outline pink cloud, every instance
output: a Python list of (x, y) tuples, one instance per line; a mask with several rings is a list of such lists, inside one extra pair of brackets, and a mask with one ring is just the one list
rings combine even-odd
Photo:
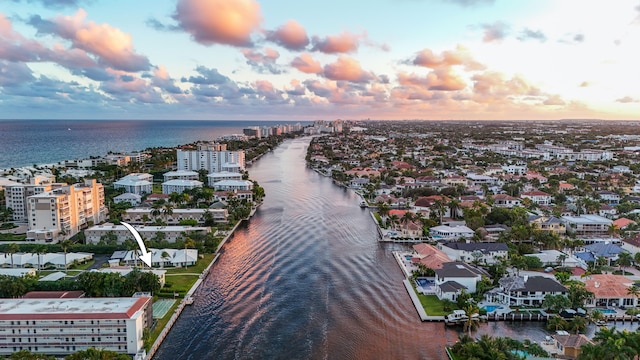
[(293, 59), (291, 66), (302, 72), (312, 74), (316, 74), (322, 72), (322, 68), (319, 62), (313, 59), (309, 53), (304, 53), (299, 56)]
[(474, 60), (472, 56), (467, 49), (461, 46), (457, 46), (455, 50), (445, 51), (440, 55), (435, 55), (431, 49), (425, 49), (417, 53), (412, 62), (415, 65), (431, 68), (451, 67), (457, 65), (464, 65), (467, 70), (481, 70), (485, 68), (482, 64)]
[(32, 19), (31, 24), (37, 27), (40, 32), (55, 34), (72, 42), (73, 48), (80, 49), (97, 56), (99, 61), (105, 65), (116, 69), (128, 71), (138, 71), (147, 70), (150, 65), (149, 61), (145, 56), (134, 53), (131, 35), (124, 32), (108, 24), (97, 24), (91, 21), (85, 21), (86, 13), (83, 9), (79, 9), (73, 16), (56, 17), (52, 22), (38, 18)]
[(427, 74), (427, 85), (430, 90), (449, 91), (455, 91), (462, 90), (466, 87), (466, 83), (460, 77), (453, 73), (448, 69), (437, 69)]
[(266, 31), (266, 39), (291, 50), (302, 50), (310, 43), (305, 28), (297, 22), (293, 20), (289, 20), (275, 31)]
[(375, 78), (371, 73), (370, 73), (363, 70), (357, 60), (346, 56), (340, 56), (336, 62), (328, 64), (324, 67), (324, 76), (329, 79), (334, 80), (340, 80), (356, 82), (367, 82)]
[(278, 59), (280, 55), (278, 51), (274, 49), (270, 48), (265, 48), (263, 54), (259, 51), (250, 49), (243, 49), (242, 53), (247, 60), (247, 64), (248, 64), (255, 70), (262, 73), (267, 72), (274, 74), (278, 74), (283, 73), (276, 64), (276, 60)]
[(333, 36), (328, 36), (324, 39), (314, 36), (312, 40), (313, 44), (313, 50), (325, 53), (348, 53), (357, 51), (359, 44), (359, 40), (362, 36), (355, 35), (345, 31), (344, 33)]
[(96, 63), (84, 50), (78, 49), (67, 49), (60, 44), (55, 44), (49, 48), (37, 41), (25, 38), (20, 34), (13, 30), (11, 22), (0, 13), (0, 58), (13, 61), (32, 62), (44, 62), (49, 61), (54, 62), (66, 67), (95, 67)]
[(262, 18), (259, 4), (253, 0), (179, 0), (174, 17), (179, 23), (181, 28), (190, 33), (197, 42), (207, 45), (216, 44), (223, 44), (235, 46), (251, 46), (251, 34), (259, 28)]

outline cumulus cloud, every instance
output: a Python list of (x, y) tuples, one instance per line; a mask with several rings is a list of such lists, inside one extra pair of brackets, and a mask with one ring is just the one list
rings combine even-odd
[(492, 24), (482, 24), (481, 26), (484, 31), (483, 41), (488, 43), (489, 42), (499, 42), (503, 40), (506, 36), (509, 28), (507, 24), (498, 21)]
[(242, 52), (243, 56), (247, 59), (247, 64), (251, 66), (255, 70), (261, 73), (279, 74), (283, 72), (276, 64), (276, 61), (280, 56), (279, 52), (274, 49), (270, 48), (265, 48), (263, 53), (255, 50), (249, 49), (243, 49)]
[(473, 87), (473, 98), (475, 102), (483, 103), (504, 102), (508, 100), (523, 97), (539, 97), (543, 95), (539, 89), (529, 83), (521, 77), (515, 76), (510, 79), (506, 79), (502, 73), (489, 71), (472, 75)]
[(313, 46), (312, 50), (330, 54), (341, 53), (350, 53), (358, 50), (360, 36), (348, 32), (344, 32), (340, 34), (333, 36), (332, 35), (322, 38), (315, 36), (312, 39)]
[(635, 103), (640, 102), (640, 99), (636, 99), (629, 96), (624, 96), (626, 97), (619, 98), (615, 100), (616, 102), (623, 103)]
[(181, 80), (183, 82), (188, 82), (199, 85), (211, 85), (222, 84), (232, 82), (229, 78), (219, 73), (217, 69), (213, 68), (208, 68), (204, 66), (199, 66), (195, 69), (199, 76), (192, 76), (188, 78), (183, 77)]
[(15, 62), (4, 60), (0, 60), (0, 87), (9, 87), (14, 86), (28, 82), (34, 80), (34, 77), (31, 70), (27, 65), (23, 63)]
[(131, 35), (107, 24), (97, 24), (91, 21), (85, 21), (86, 13), (83, 9), (79, 9), (73, 16), (59, 16), (52, 20), (48, 20), (35, 16), (30, 19), (29, 23), (38, 29), (39, 34), (54, 34), (70, 41), (73, 48), (82, 50), (97, 56), (99, 63), (119, 70), (130, 71), (140, 71), (149, 69), (150, 65), (148, 58), (134, 52)]
[(367, 82), (373, 80), (374, 76), (369, 72), (364, 71), (357, 60), (346, 56), (341, 56), (333, 63), (325, 65), (323, 73), (326, 78), (333, 80), (341, 80), (355, 82)]
[(434, 69), (436, 68), (449, 67), (457, 65), (464, 65), (467, 70), (479, 70), (484, 69), (484, 65), (474, 60), (468, 50), (462, 46), (458, 46), (455, 50), (441, 52), (443, 53), (439, 55), (434, 54), (432, 50), (428, 49), (424, 49), (416, 53), (415, 57), (411, 60), (407, 62), (414, 65), (426, 67)]
[(304, 53), (292, 60), (291, 66), (302, 72), (312, 74), (322, 73), (322, 68), (319, 62), (313, 59), (310, 53)]
[(253, 32), (258, 30), (262, 19), (259, 3), (253, 0), (179, 0), (173, 17), (184, 31), (190, 33), (195, 41), (205, 45), (222, 44), (245, 47), (252, 46), (251, 36)]
[(179, 87), (175, 85), (175, 80), (171, 78), (165, 66), (160, 65), (154, 69), (153, 74), (152, 80), (151, 84), (171, 94), (181, 94), (184, 92)]
[(265, 33), (266, 39), (290, 50), (303, 50), (310, 42), (304, 27), (294, 20), (288, 20), (287, 22), (274, 31), (266, 31)]
[(449, 69), (437, 69), (427, 74), (427, 80), (426, 84), (429, 90), (442, 91), (456, 91), (464, 89), (467, 85), (465, 81), (455, 74)]
[(533, 30), (528, 28), (524, 28), (520, 33), (520, 34), (517, 38), (518, 40), (523, 41), (532, 40), (536, 40), (540, 42), (546, 42), (547, 38), (545, 34), (542, 31), (538, 30)]

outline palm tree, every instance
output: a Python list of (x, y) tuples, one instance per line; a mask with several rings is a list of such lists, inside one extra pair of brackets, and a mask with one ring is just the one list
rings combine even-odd
[(638, 296), (640, 296), (640, 288), (634, 284), (627, 289), (627, 295), (629, 295), (633, 296), (634, 300), (634, 302), (633, 306), (636, 306), (636, 304)]
[(7, 251), (10, 255), (11, 261), (11, 267), (14, 268), (14, 260), (13, 255), (20, 250), (20, 246), (16, 243), (13, 243), (9, 244)]
[(451, 216), (453, 219), (457, 219), (458, 215), (458, 211), (460, 210), (460, 203), (458, 199), (453, 198), (448, 202), (448, 206), (451, 212)]
[(41, 270), (41, 253), (42, 253), (47, 250), (45, 246), (41, 244), (38, 244), (34, 246), (32, 251), (37, 254), (37, 261), (38, 261), (37, 265), (37, 269), (40, 270)]
[(173, 206), (170, 204), (166, 204), (163, 209), (162, 211), (165, 218), (165, 220), (168, 224), (168, 217), (172, 215), (173, 215)]
[(188, 267), (187, 262), (187, 248), (191, 248), (195, 247), (195, 245), (194, 241), (190, 237), (186, 237), (184, 242), (185, 258), (185, 268), (187, 268)]
[(65, 274), (67, 274), (67, 251), (68, 249), (71, 245), (72, 244), (70, 240), (67, 239), (67, 240), (62, 241), (60, 244), (64, 253), (64, 260)]
[(479, 310), (478, 306), (472, 303), (468, 303), (464, 309), (467, 319), (463, 325), (463, 331), (468, 333), (470, 337), (470, 335), (472, 330), (478, 327), (478, 323), (479, 319), (478, 316)]
[[(632, 261), (632, 257), (631, 254), (625, 251), (625, 252), (620, 253), (618, 256), (618, 263), (621, 269), (631, 265)], [(623, 270), (623, 274), (624, 276), (624, 272)]]
[(619, 235), (620, 229), (618, 225), (612, 223), (612, 224), (609, 225), (607, 229), (607, 234), (608, 234), (612, 237), (616, 237)]

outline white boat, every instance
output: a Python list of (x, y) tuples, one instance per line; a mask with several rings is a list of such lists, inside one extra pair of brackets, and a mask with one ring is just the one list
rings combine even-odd
[(450, 325), (454, 325), (465, 321), (468, 320), (468, 316), (466, 314), (464, 310), (453, 310), (453, 312), (449, 314), (445, 317), (445, 324)]
[[(469, 318), (464, 310), (460, 310), (458, 309), (449, 314), (445, 317), (445, 324), (450, 325), (452, 325), (461, 324), (469, 319)], [(478, 319), (478, 321), (480, 317), (478, 313), (476, 313), (472, 315), (472, 319)]]

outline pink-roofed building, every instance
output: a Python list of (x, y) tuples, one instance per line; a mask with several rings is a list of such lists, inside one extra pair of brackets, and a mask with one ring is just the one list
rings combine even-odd
[(628, 293), (628, 289), (633, 285), (633, 281), (625, 276), (609, 274), (592, 274), (585, 278), (585, 289), (593, 293), (595, 296), (584, 305), (588, 307), (601, 306), (618, 306), (633, 307), (637, 306), (637, 299)]
[(619, 228), (617, 229), (623, 229), (629, 226), (629, 225), (636, 224), (636, 222), (630, 219), (622, 217), (612, 222), (614, 223), (611, 223)]
[(412, 263), (417, 264), (421, 264), (431, 269), (441, 269), (444, 263), (453, 261), (445, 253), (433, 246), (425, 243), (412, 245), (414, 250), (415, 250), (416, 254), (412, 259)]

